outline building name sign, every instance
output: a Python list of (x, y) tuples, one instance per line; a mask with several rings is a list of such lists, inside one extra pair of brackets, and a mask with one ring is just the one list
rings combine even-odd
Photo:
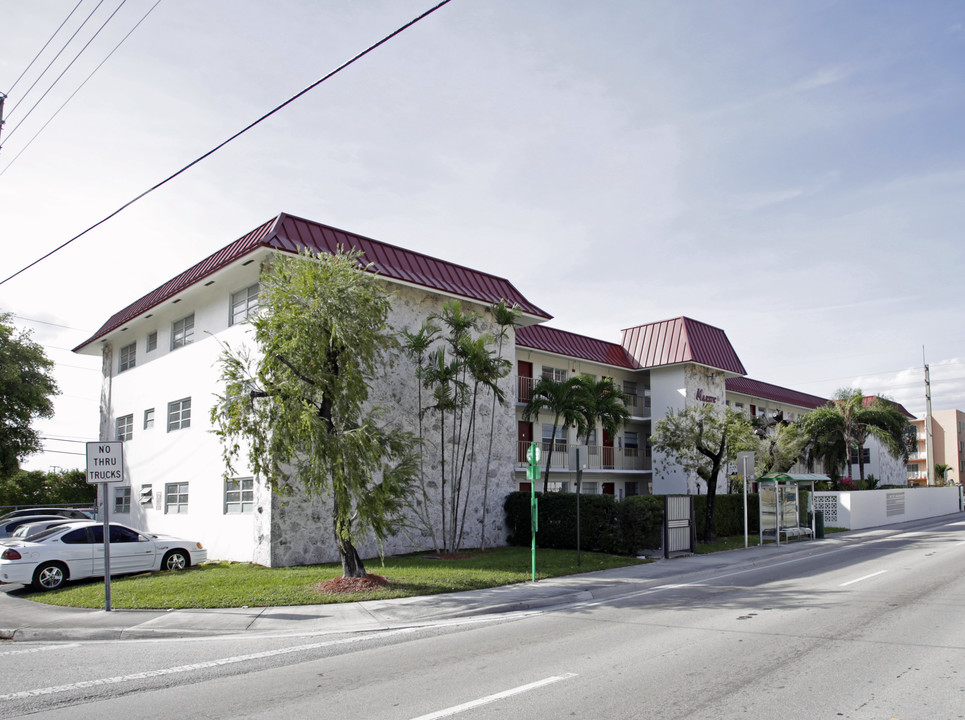
[(704, 393), (703, 389), (698, 388), (695, 396), (697, 400), (707, 403), (717, 403), (717, 396), (708, 395)]

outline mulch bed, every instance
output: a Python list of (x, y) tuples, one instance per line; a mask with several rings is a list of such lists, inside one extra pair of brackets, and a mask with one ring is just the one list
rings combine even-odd
[(359, 578), (343, 578), (345, 577), (334, 578), (324, 582), (316, 584), (315, 589), (324, 594), (358, 593), (380, 589), (388, 584), (387, 578), (379, 575), (369, 573), (365, 577)]

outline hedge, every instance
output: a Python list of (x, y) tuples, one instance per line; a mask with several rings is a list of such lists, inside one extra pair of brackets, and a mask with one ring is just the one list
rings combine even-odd
[[(635, 555), (640, 549), (660, 548), (663, 522), (663, 497), (649, 495), (631, 496), (618, 503), (613, 495), (584, 495), (580, 494), (580, 547), (584, 550), (616, 554)], [(544, 548), (575, 549), (577, 540), (576, 525), (576, 493), (536, 493), (539, 508), (538, 545)], [(507, 516), (508, 542), (513, 545), (526, 546), (531, 543), (531, 527), (530, 492), (510, 492), (504, 504)]]
[[(611, 495), (580, 495), (580, 545), (583, 550), (632, 555), (643, 549), (662, 548), (664, 497), (649, 495), (630, 496), (619, 502)], [(576, 549), (576, 495), (572, 493), (536, 493), (539, 509), (538, 546), (545, 548)], [(531, 542), (530, 491), (509, 493), (505, 502), (509, 545), (528, 546)], [(717, 537), (744, 535), (743, 494), (718, 494), (716, 498), (715, 528)], [(706, 495), (695, 495), (694, 500), (697, 537), (702, 542), (705, 536)], [(748, 494), (748, 533), (759, 533), (759, 495)], [(807, 492), (801, 490), (801, 523), (807, 524)]]

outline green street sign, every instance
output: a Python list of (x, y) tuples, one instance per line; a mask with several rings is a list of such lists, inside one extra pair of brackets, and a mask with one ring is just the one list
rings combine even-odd
[(540, 476), (540, 469), (538, 465), (529, 465), (527, 468), (527, 480), (532, 481), (539, 480)]
[(531, 466), (534, 465), (538, 465), (541, 459), (541, 448), (533, 441), (527, 451), (527, 459)]

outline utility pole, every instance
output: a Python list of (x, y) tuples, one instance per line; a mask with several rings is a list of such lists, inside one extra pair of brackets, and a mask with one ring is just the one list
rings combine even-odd
[(3, 116), (3, 110), (4, 100), (6, 99), (6, 95), (0, 92), (0, 134), (2, 134), (2, 128), (4, 123)]
[[(930, 378), (929, 366), (926, 361), (924, 364), (925, 378), (926, 411), (925, 422), (926, 448), (926, 468), (927, 486), (935, 486), (935, 479), (932, 416)], [(924, 347), (923, 348), (923, 361), (925, 360)]]

